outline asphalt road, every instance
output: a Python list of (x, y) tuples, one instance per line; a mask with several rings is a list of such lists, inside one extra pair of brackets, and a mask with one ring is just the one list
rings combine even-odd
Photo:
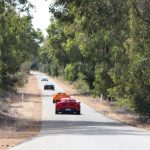
[(95, 111), (86, 105), (81, 102), (81, 115), (61, 114), (55, 115), (55, 104), (52, 103), (52, 95), (56, 92), (61, 92), (64, 90), (55, 83), (56, 91), (43, 91), (44, 82), (41, 82), (41, 80), (44, 76), (38, 73), (34, 73), (39, 81), (39, 86), (42, 90), (43, 110), (42, 118), (43, 120), (41, 131), (39, 136), (33, 138), (13, 148), (12, 150), (150, 150), (150, 132), (145, 132), (139, 129), (125, 125), (110, 119)]

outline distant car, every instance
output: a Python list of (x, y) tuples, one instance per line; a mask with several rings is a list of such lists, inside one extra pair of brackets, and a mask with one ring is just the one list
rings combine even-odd
[(44, 90), (55, 90), (55, 86), (53, 84), (49, 83), (45, 85), (44, 86)]
[(53, 103), (56, 103), (60, 101), (62, 97), (63, 98), (70, 98), (70, 95), (69, 95), (65, 93), (58, 93), (54, 95), (53, 96)]
[(42, 81), (48, 81), (48, 79), (47, 78), (43, 78), (43, 79), (40, 80)]
[(56, 103), (55, 112), (56, 114), (61, 113), (67, 113), (65, 112), (69, 113), (73, 113), (80, 114), (80, 108), (81, 110), (80, 102), (77, 102), (76, 99), (72, 98), (62, 98), (61, 101)]

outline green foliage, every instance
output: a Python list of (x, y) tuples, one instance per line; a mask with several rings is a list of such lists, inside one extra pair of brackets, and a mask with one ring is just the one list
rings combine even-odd
[(11, 75), (11, 82), (13, 82), (13, 84), (19, 86), (17, 85), (22, 86), (27, 82), (27, 77), (30, 71), (30, 66), (31, 62), (27, 61), (28, 62), (24, 62), (21, 66), (19, 71), (14, 74)]
[(84, 94), (89, 94), (90, 92), (90, 91), (89, 87), (87, 83), (84, 79), (80, 78), (74, 82), (73, 85), (78, 91), (79, 93)]
[(66, 79), (68, 79), (70, 81), (75, 81), (77, 78), (77, 65), (75, 64), (68, 64), (65, 68), (65, 72), (64, 70)]
[(113, 83), (110, 78), (108, 74), (107, 75), (108, 69), (108, 68), (106, 64), (102, 64), (97, 66), (96, 65), (95, 77), (94, 88), (93, 92), (95, 96), (96, 95), (100, 96), (102, 94), (107, 97), (108, 93), (108, 89), (112, 87), (113, 85)]
[[(46, 65), (51, 75), (64, 75), (68, 80), (73, 81), (77, 80), (77, 86), (81, 80), (85, 83), (94, 94), (99, 96), (102, 94), (106, 96), (115, 99), (120, 107), (123, 105), (136, 112), (143, 115), (150, 116), (150, 54), (149, 50), (150, 46), (150, 34), (149, 30), (150, 20), (150, 1), (131, 0), (124, 1), (116, 0), (57, 0), (50, 8), (50, 10), (53, 14), (53, 20), (48, 29), (48, 36), (44, 45), (44, 53), (47, 53), (43, 58), (42, 54), (40, 58), (41, 59), (40, 63)], [(46, 60), (46, 63), (43, 61)]]
[(132, 103), (130, 99), (128, 99), (122, 98), (124, 99), (120, 98), (117, 98), (117, 102), (116, 107), (119, 109), (123, 111), (132, 112), (133, 113), (134, 112), (133, 107), (134, 109), (134, 104)]
[[(29, 13), (29, 9), (32, 7), (30, 3), (26, 0), (4, 0), (0, 1), (0, 88), (5, 88), (8, 86), (14, 86), (17, 82), (21, 82), (21, 80), (23, 80), (25, 76), (22, 74), (24, 74), (22, 70), (23, 65), (26, 61), (31, 62), (38, 54), (39, 44), (40, 44), (42, 40), (42, 36), (40, 31), (38, 29), (37, 31), (33, 29), (31, 22), (31, 17)], [(24, 16), (19, 13), (24, 12)], [(29, 71), (25, 70), (23, 70), (27, 72)], [(29, 69), (29, 64), (28, 67)]]

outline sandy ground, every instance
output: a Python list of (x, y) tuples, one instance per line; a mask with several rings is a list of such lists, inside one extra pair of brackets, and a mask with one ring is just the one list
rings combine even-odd
[[(2, 110), (2, 107), (0, 110), (0, 150), (6, 150), (32, 137), (37, 135), (39, 133), (41, 126), (41, 111), (42, 107), (41, 103), (40, 91), (38, 88), (38, 84), (36, 78), (32, 75), (30, 75), (28, 79), (28, 83), (22, 88), (18, 88), (17, 94), (11, 94), (10, 97), (4, 100), (3, 103), (6, 108)], [(24, 93), (23, 97), (22, 98), (22, 93)]]
[(110, 105), (110, 103), (108, 101), (100, 99), (101, 98), (93, 98), (92, 96), (84, 95), (79, 94), (79, 93), (70, 83), (59, 78), (54, 78), (50, 77), (50, 79), (57, 83), (57, 84), (63, 88), (66, 92), (67, 93), (74, 96), (77, 99), (86, 104), (95, 110), (99, 112), (112, 119), (122, 122), (126, 124), (131, 125), (135, 127), (138, 127), (142, 129), (150, 131), (150, 120), (149, 120), (146, 122), (145, 122), (139, 118), (140, 117), (132, 114), (121, 112), (118, 111), (114, 106)]

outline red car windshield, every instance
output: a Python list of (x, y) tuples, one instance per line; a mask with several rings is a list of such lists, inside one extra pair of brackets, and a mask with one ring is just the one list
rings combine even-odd
[(76, 100), (74, 99), (67, 98), (63, 98), (62, 97), (61, 102), (74, 103), (76, 103)]

